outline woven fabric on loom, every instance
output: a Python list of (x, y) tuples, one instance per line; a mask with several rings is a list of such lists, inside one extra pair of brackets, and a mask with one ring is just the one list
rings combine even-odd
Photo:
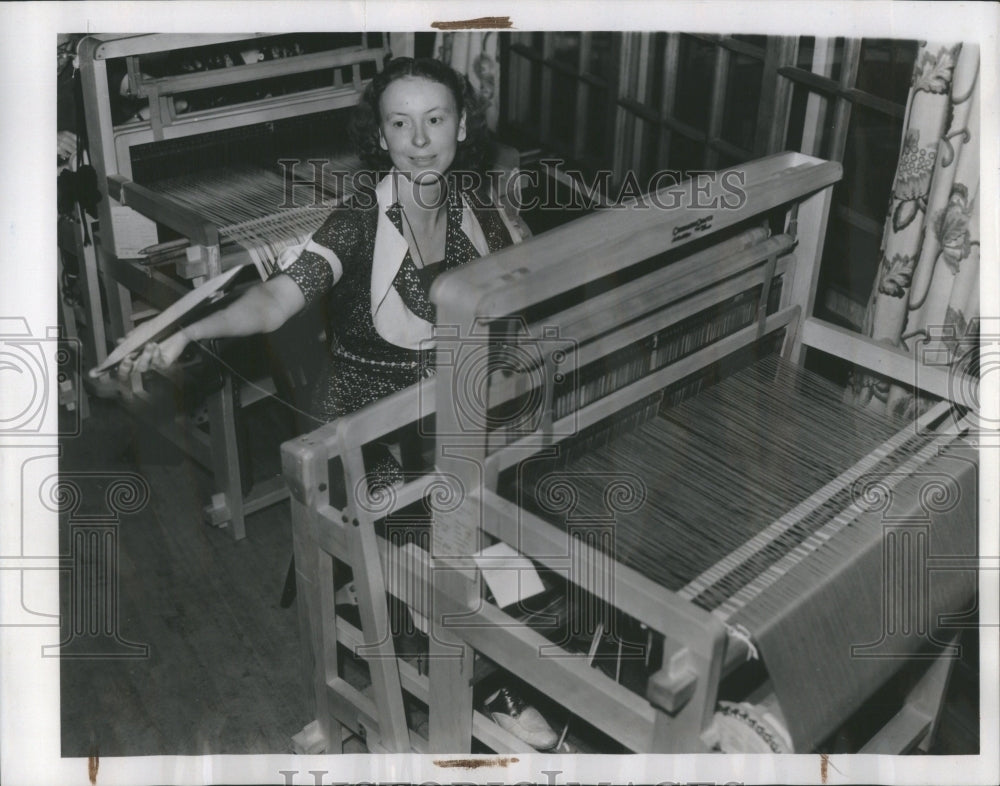
[[(316, 170), (311, 170), (318, 180), (315, 184), (309, 181), (297, 182), (291, 188), (282, 175), (260, 167), (244, 166), (211, 169), (159, 180), (150, 187), (218, 227), (221, 241), (235, 243), (246, 249), (264, 280), (277, 270), (278, 259), (283, 249), (302, 243), (322, 225), (333, 207), (354, 192), (349, 178), (338, 177), (321, 178)], [(325, 157), (324, 170), (340, 173), (357, 171), (361, 164), (356, 157), (343, 154)]]
[[(794, 549), (845, 504), (841, 493), (724, 571), (712, 568), (801, 502), (890, 438), (900, 427), (843, 402), (841, 389), (824, 379), (772, 355), (652, 418), (632, 418), (642, 423), (589, 450), (577, 451), (571, 444), (563, 447), (574, 458), (531, 483), (531, 499), (520, 501), (561, 526), (578, 531), (589, 524), (613, 525), (613, 558), (711, 610)], [(624, 477), (645, 496), (638, 506), (630, 502), (625, 510), (614, 510), (614, 496), (606, 493), (611, 479)], [(576, 503), (556, 516), (546, 494), (569, 483)]]
[[(843, 401), (841, 388), (772, 354), (671, 407), (676, 395), (699, 389), (701, 381), (682, 380), (664, 393), (658, 412), (655, 397), (623, 410), (618, 419), (561, 444), (565, 458), (521, 465), (521, 482), (508, 487), (517, 502), (665, 587), (749, 633), (757, 645), (798, 751), (812, 749), (914, 653), (938, 653), (944, 645), (935, 630), (946, 614), (974, 620), (974, 570), (929, 570), (923, 559), (956, 556), (968, 559), (976, 555), (976, 450), (956, 439), (878, 418)], [(889, 490), (883, 507), (877, 492), (866, 501), (863, 487), (874, 482)]]
[[(977, 479), (976, 447), (902, 423), (891, 423), (843, 402), (841, 388), (772, 354), (673, 406), (666, 406), (716, 376), (710, 370), (699, 379), (679, 381), (658, 396), (635, 403), (612, 420), (561, 443), (562, 458), (524, 462), (506, 493), (523, 506), (687, 600), (710, 611), (731, 626), (748, 631), (762, 657), (797, 751), (811, 750), (911, 657), (939, 653), (948, 637), (946, 615), (974, 621), (974, 570), (930, 570), (923, 560), (954, 556), (969, 559), (976, 555)], [(888, 491), (884, 507), (878, 490), (869, 498), (863, 488), (872, 482)]]

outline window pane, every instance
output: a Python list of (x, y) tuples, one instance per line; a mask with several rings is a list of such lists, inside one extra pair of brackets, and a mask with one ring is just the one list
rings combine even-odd
[[(579, 207), (582, 201), (575, 197), (572, 190), (560, 181), (549, 178), (548, 170), (534, 164), (526, 167), (526, 171), (534, 173), (533, 178), (525, 180), (523, 198), (527, 204), (535, 206), (524, 211), (523, 218), (534, 234), (539, 234), (583, 216), (590, 210)], [(565, 207), (558, 209), (549, 209), (544, 204), (549, 194), (554, 195), (554, 203)], [(538, 183), (535, 187), (530, 186), (532, 182)]]
[(689, 139), (675, 132), (670, 136), (669, 168), (675, 170), (686, 172), (693, 169), (701, 169), (704, 155), (704, 145), (700, 142)]
[(553, 143), (566, 149), (559, 151), (568, 153), (572, 150), (576, 132), (575, 126), (576, 80), (552, 71), (551, 137)]
[(762, 35), (745, 35), (735, 34), (730, 37), (758, 47), (763, 50), (766, 47), (767, 37)]
[(643, 190), (646, 190), (646, 182), (657, 169), (657, 156), (659, 144), (660, 130), (659, 124), (642, 121), (639, 121), (638, 126), (641, 137), (642, 148), (639, 163), (639, 170), (636, 174)]
[(725, 153), (718, 152), (717, 169), (724, 169), (732, 167), (744, 162), (742, 159), (738, 159), (730, 156)]
[(590, 72), (595, 75), (610, 80), (613, 72), (613, 46), (615, 34), (608, 32), (596, 32), (591, 34), (589, 62), (587, 66)]
[(676, 114), (678, 118), (700, 129), (706, 129), (710, 100), (710, 89), (715, 57), (715, 47), (684, 35), (681, 40), (677, 83), (676, 88)]
[(916, 41), (881, 39), (865, 39), (862, 43), (861, 59), (857, 84), (857, 88), (905, 106), (918, 45)]
[(651, 65), (647, 83), (647, 89), (644, 103), (658, 113), (662, 112), (661, 100), (666, 72), (665, 56), (667, 39), (667, 33), (658, 33), (653, 35), (651, 43)]
[(576, 32), (552, 32), (553, 59), (575, 69), (578, 67), (580, 43), (580, 33)]
[(518, 44), (530, 47), (534, 45), (534, 33), (518, 32), (510, 32), (509, 35), (511, 44)]
[(811, 36), (803, 36), (799, 38), (798, 51), (796, 61), (797, 66), (811, 71), (815, 48), (815, 38)]
[(611, 152), (608, 148), (607, 133), (609, 117), (614, 114), (614, 108), (609, 102), (607, 89), (590, 87), (587, 111), (587, 123), (585, 149), (588, 155), (603, 161), (609, 159)]
[(835, 39), (834, 50), (834, 54), (830, 77), (838, 82), (841, 74), (845, 47), (844, 46), (845, 40), (842, 36)]
[(901, 121), (855, 104), (852, 109), (844, 160), (844, 176), (840, 192), (844, 201), (854, 210), (869, 218), (880, 222), (884, 220), (892, 183), (898, 158), (902, 129)]
[[(721, 134), (724, 139), (742, 148), (749, 150), (753, 150), (755, 131), (758, 117), (763, 69), (762, 62), (744, 55), (733, 54), (730, 60)], [(763, 118), (764, 122), (768, 122), (770, 118)]]
[(821, 308), (827, 299), (827, 292), (832, 289), (859, 304), (866, 303), (873, 286), (880, 258), (880, 237), (852, 225), (840, 217), (832, 209), (829, 221), (830, 230), (827, 234), (817, 300), (817, 306)]

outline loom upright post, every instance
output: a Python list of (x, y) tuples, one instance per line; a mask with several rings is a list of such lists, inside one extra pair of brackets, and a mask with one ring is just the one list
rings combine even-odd
[(669, 639), (665, 640), (662, 667), (650, 677), (646, 692), (647, 698), (656, 711), (650, 750), (655, 752), (690, 753), (711, 750), (710, 727), (715, 709), (726, 650), (726, 632), (724, 626), (713, 618), (700, 635), (686, 640), (683, 646)]
[(480, 602), (479, 576), (471, 558), (480, 548), (483, 509), (480, 501), (487, 468), (485, 430), (469, 429), (469, 417), (476, 423), (485, 422), (486, 411), (469, 391), (459, 386), (459, 369), (482, 362), (481, 351), (490, 349), (470, 326), (475, 325), (475, 307), (465, 309), (449, 328), (459, 331), (448, 342), (439, 337), (437, 353), (435, 463), (457, 497), (458, 505), (453, 511), (435, 511), (431, 552), (433, 595), (429, 673), (429, 741), (431, 751), (465, 753), (471, 750), (473, 714), (473, 650), (455, 630), (461, 625), (461, 617)]
[(832, 199), (833, 184), (813, 194), (795, 205), (789, 214), (789, 221), (786, 231), (798, 240), (795, 254), (797, 262), (793, 268), (791, 284), (783, 289), (781, 307), (798, 303), (803, 310), (795, 331), (786, 338), (785, 356), (794, 363), (802, 363), (804, 359), (802, 353), (802, 332), (804, 322), (813, 315), (817, 291), (829, 210)]
[[(303, 688), (309, 717), (314, 719), (292, 740), (297, 753), (342, 753), (339, 723), (330, 715), (327, 707), (326, 672), (337, 674), (335, 620), (329, 620), (323, 612), (323, 590), (321, 582), (324, 573), (329, 574), (332, 591), (332, 568), (324, 570), (332, 561), (320, 547), (311, 509), (320, 493), (319, 486), (326, 488), (325, 464), (307, 436), (283, 444), (281, 448), (282, 470), (290, 491), (296, 607), (301, 651)], [(332, 632), (332, 641), (327, 655), (326, 627)]]

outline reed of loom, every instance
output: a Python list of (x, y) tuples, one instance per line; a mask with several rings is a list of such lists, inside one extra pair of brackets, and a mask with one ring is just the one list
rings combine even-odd
[[(769, 674), (753, 701), (784, 713), (796, 750), (808, 750), (891, 676), (901, 661), (874, 657), (852, 672), (848, 645), (876, 644), (880, 620), (873, 610), (882, 560), (883, 509), (866, 509), (852, 494), (870, 477), (884, 477), (901, 520), (921, 509), (920, 474), (931, 470), (954, 479), (964, 505), (936, 514), (935, 535), (958, 555), (974, 540), (975, 463), (939, 424), (951, 415), (948, 375), (925, 368), (918, 379), (925, 390), (945, 399), (916, 424), (886, 426), (842, 403), (838, 391), (799, 366), (807, 346), (911, 382), (913, 360), (812, 317), (830, 190), (841, 174), (839, 165), (787, 152), (739, 167), (747, 199), (731, 210), (637, 208), (599, 212), (442, 278), (431, 293), (438, 306), (438, 374), (283, 447), (283, 467), (293, 496), (293, 528), (307, 677), (317, 719), (297, 738), (302, 751), (339, 751), (343, 734), (360, 733), (371, 751), (468, 752), (474, 739), (499, 752), (524, 749), (474, 707), (473, 683), (482, 655), (530, 684), (625, 749), (640, 752), (696, 752), (713, 748), (719, 681), (759, 649)], [(569, 584), (641, 624), (661, 645), (639, 692), (591, 666), (593, 648), (574, 653), (483, 598), (473, 554), (496, 538), (568, 578)], [(370, 490), (361, 447), (417, 423), (434, 442), (434, 469), (409, 473), (401, 488)], [(937, 660), (920, 696), (870, 743), (875, 751), (927, 740), (947, 660)], [(428, 672), (395, 651), (384, 599), (388, 591), (430, 622)], [(426, 499), (435, 512), (426, 549), (400, 548), (380, 535), (388, 517)], [(350, 565), (358, 591), (360, 627), (338, 614), (332, 598), (335, 559)], [(371, 690), (361, 692), (346, 682), (340, 660), (354, 655), (370, 668)], [(969, 581), (948, 581), (934, 608), (961, 612)], [(610, 505), (613, 546), (573, 535), (580, 523), (607, 522)], [(406, 695), (428, 706), (427, 729), (412, 727)], [(712, 229), (690, 254), (683, 248), (700, 237), (683, 235), (697, 217)], [(844, 575), (852, 592), (865, 581), (854, 617), (843, 609)], [(711, 388), (705, 384), (723, 375), (741, 352), (746, 366)], [(673, 196), (692, 205), (692, 184), (682, 184)], [(645, 261), (678, 248), (665, 266)], [(788, 647), (788, 632), (813, 636)], [(573, 477), (608, 478), (599, 488)], [(717, 476), (725, 487), (695, 486)], [(813, 702), (816, 689), (834, 696)], [(503, 373), (483, 374), (494, 362)]]

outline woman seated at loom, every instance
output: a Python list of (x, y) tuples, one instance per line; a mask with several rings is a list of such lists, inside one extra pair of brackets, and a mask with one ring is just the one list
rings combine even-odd
[[(186, 327), (159, 343), (151, 342), (119, 365), (119, 377), (172, 365), (191, 341), (273, 332), (310, 303), (328, 297), (330, 360), (312, 395), (311, 415), (320, 426), (414, 383), (433, 372), (428, 344), (436, 316), (428, 294), (435, 276), (524, 239), (526, 233), (517, 219), (483, 203), (477, 194), (461, 188), (456, 172), (482, 172), (489, 146), (483, 105), (466, 78), (437, 60), (397, 58), (372, 80), (356, 111), (353, 132), (364, 162), (379, 172), (387, 172), (375, 188), (376, 205), (348, 205), (334, 210), (297, 258), (270, 279), (255, 286), (230, 306)], [(487, 706), (497, 723), (540, 750), (553, 747), (558, 738), (539, 713), (506, 687), (487, 698)], [(369, 460), (369, 484), (402, 481), (402, 468), (387, 448)]]

